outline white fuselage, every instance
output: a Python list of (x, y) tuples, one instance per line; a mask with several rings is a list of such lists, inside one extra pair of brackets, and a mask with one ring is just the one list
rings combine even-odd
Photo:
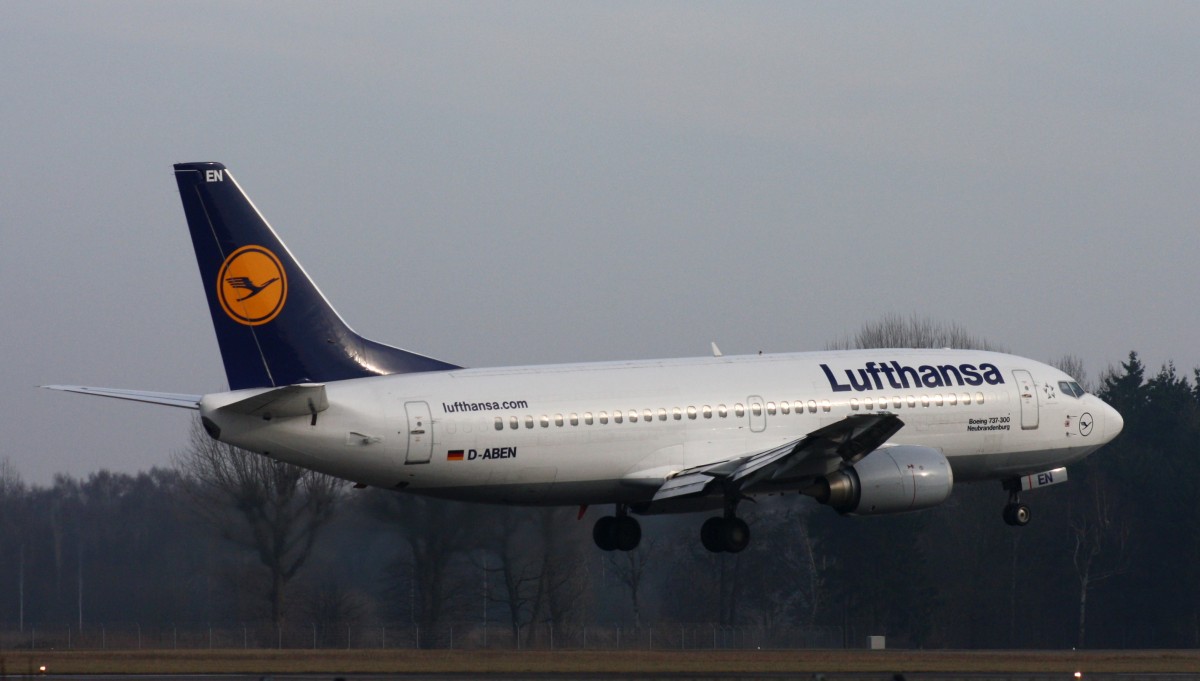
[[(771, 449), (853, 414), (886, 411), (897, 415), (906, 424), (887, 444), (915, 444), (939, 450), (951, 464), (956, 481), (1008, 478), (1059, 467), (1083, 458), (1120, 432), (1120, 416), (1099, 398), (1060, 389), (1072, 378), (1051, 366), (1011, 355), (970, 350), (858, 350), (769, 355), (459, 370), (374, 377), (326, 383), (329, 407), (318, 414), (269, 419), (224, 412), (219, 408), (267, 389), (206, 395), (201, 402), (202, 415), (219, 428), (221, 441), (360, 483), (470, 501), (537, 504), (646, 503), (666, 477), (682, 469)], [(804, 472), (816, 477), (832, 472), (841, 462), (815, 458)]]

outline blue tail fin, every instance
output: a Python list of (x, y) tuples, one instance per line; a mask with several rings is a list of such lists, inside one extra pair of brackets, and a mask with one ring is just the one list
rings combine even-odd
[(325, 299), (223, 165), (216, 163), (186, 163), (173, 166), (227, 375), (230, 389), (279, 386), (305, 382), (321, 382), (378, 375), (456, 369), (454, 365), (368, 340), (353, 332)]

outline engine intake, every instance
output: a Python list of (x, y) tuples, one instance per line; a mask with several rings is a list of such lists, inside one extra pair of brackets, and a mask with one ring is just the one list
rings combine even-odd
[(947, 460), (939, 451), (926, 447), (902, 445), (877, 449), (856, 463), (817, 481), (813, 488), (803, 491), (843, 514), (868, 515), (905, 512), (933, 507), (945, 501), (953, 488), (953, 473)]

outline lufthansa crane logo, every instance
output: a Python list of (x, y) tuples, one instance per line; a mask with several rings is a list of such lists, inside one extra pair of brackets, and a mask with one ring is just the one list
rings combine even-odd
[(255, 326), (267, 323), (276, 317), (283, 308), (287, 295), (287, 277), (281, 262), (275, 254), (262, 246), (250, 245), (238, 249), (226, 258), (220, 269), (216, 283), (218, 295), (222, 308), (229, 317), (240, 324)]
[(1094, 419), (1090, 413), (1086, 412), (1080, 416), (1078, 422), (1079, 434), (1085, 437), (1091, 434), (1094, 423)]

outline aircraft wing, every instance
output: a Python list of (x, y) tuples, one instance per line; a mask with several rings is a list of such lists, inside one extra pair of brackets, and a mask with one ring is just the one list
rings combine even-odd
[(49, 389), (91, 395), (190, 409), (198, 409), (201, 395), (167, 393), (121, 389), (66, 385), (47, 385), (41, 387)]
[(682, 497), (705, 495), (711, 491), (714, 484), (720, 485), (724, 493), (735, 495), (757, 483), (786, 480), (799, 464), (812, 457), (827, 458), (838, 457), (852, 465), (885, 442), (903, 427), (903, 422), (894, 414), (876, 413), (852, 415), (810, 433), (803, 437), (765, 451), (736, 457), (680, 471), (665, 481), (653, 497), (653, 501)]

